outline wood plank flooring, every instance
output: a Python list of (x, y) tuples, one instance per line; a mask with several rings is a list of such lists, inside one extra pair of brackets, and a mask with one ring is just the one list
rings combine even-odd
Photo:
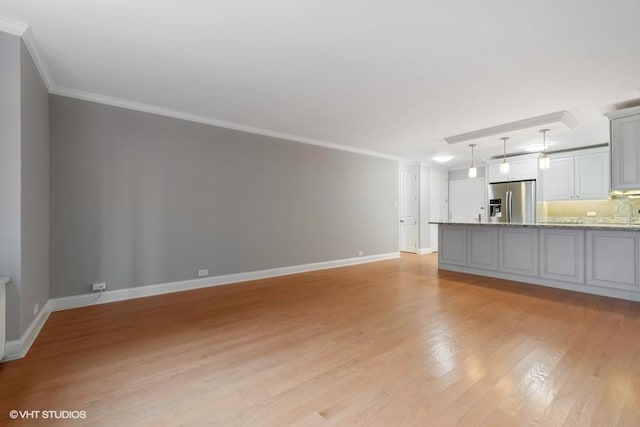
[[(323, 426), (328, 425), (397, 426), (640, 426), (640, 304), (483, 277), (437, 270), (437, 256), (405, 255), (400, 259), (69, 310), (52, 314), (26, 359), (0, 364), (0, 425), (180, 426)], [(8, 410), (86, 410), (86, 420), (9, 420)]]

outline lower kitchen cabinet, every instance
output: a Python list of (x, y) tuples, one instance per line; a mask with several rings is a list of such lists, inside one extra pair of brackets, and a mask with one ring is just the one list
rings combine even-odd
[(640, 233), (635, 232), (596, 230), (587, 230), (586, 234), (587, 284), (597, 286), (636, 291), (640, 290), (638, 277), (640, 256)]
[(538, 229), (525, 227), (504, 227), (499, 229), (499, 271), (507, 273), (530, 276), (538, 276)]
[(468, 227), (468, 266), (471, 267), (489, 270), (498, 270), (498, 231), (496, 227)]
[(567, 226), (480, 224), (454, 224), (444, 223), (439, 225), (438, 267), (442, 269), (518, 281), (631, 300), (640, 302), (640, 228), (622, 226), (618, 229), (602, 226)]
[(457, 226), (451, 225), (447, 226), (439, 226), (439, 251), (439, 262), (456, 265), (465, 266), (467, 262), (467, 227), (463, 225)]
[(547, 228), (549, 229), (540, 229), (540, 277), (547, 279), (583, 284), (585, 281), (585, 264), (584, 260), (585, 230), (561, 229)]

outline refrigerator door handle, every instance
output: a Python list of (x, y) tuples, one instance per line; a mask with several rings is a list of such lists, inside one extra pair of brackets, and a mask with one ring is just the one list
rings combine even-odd
[(512, 210), (512, 193), (509, 189), (506, 193), (506, 222), (511, 222)]

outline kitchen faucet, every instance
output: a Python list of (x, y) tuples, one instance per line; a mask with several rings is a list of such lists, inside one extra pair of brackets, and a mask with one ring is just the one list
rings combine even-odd
[(616, 208), (616, 213), (617, 215), (621, 206), (627, 206), (629, 211), (628, 223), (631, 224), (633, 223), (633, 213), (634, 209), (632, 204), (630, 202), (624, 201), (618, 204)]

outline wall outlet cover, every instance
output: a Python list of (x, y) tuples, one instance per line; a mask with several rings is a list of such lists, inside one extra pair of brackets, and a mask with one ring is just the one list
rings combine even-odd
[(588, 211), (587, 214), (588, 217), (593, 217), (597, 215), (597, 212), (595, 211)]
[(198, 273), (198, 277), (203, 277), (208, 276), (208, 269), (199, 269), (197, 275)]
[(39, 310), (39, 303), (36, 303), (34, 306), (33, 312), (34, 316), (37, 315), (37, 314)]
[(359, 251), (358, 255), (361, 256), (365, 255), (364, 254), (364, 251)]
[(99, 283), (93, 283), (92, 286), (92, 291), (94, 292), (98, 291), (102, 291), (106, 290), (107, 287), (106, 282), (103, 282)]

